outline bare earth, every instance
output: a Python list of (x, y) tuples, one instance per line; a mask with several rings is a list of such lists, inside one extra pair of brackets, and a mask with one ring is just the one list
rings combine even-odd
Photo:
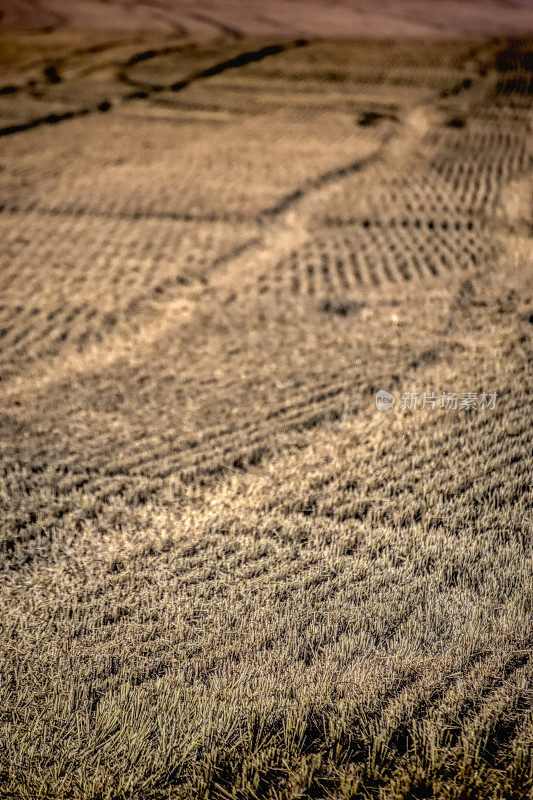
[(0, 0), (0, 28), (32, 30), (48, 33), (67, 30), (142, 33), (150, 31), (173, 35), (240, 37), (248, 35), (344, 37), (371, 38), (377, 35), (383, 38), (412, 36), (437, 38), (474, 35), (522, 37), (533, 34), (533, 18), (531, 0), (260, 0), (127, 0)]
[[(118, 7), (106, 4), (108, 32), (84, 33), (47, 21), (52, 2), (41, 2), (38, 23), (55, 30), (1, 33), (0, 158), (0, 798), (79, 800), (294, 800), (423, 798), (525, 800), (533, 795), (532, 325), (532, 42), (470, 35), (463, 25), (434, 40), (316, 41), (308, 19), (279, 35), (274, 30), (180, 31), (164, 27), (141, 34), (112, 21)], [(374, 394), (381, 388), (396, 396), (395, 408), (378, 412)], [(401, 393), (418, 393), (416, 408), (405, 408)]]

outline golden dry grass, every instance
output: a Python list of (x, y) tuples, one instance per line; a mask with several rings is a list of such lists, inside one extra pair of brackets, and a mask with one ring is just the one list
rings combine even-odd
[[(532, 469), (531, 46), (528, 42), (356, 43), (243, 41), (214, 43), (121, 37), (100, 48), (63, 33), (30, 55), (25, 37), (7, 39), (2, 115), (0, 302), (0, 505), (2, 521), (0, 576), (0, 798), (283, 800), (421, 798), (527, 800), (533, 793), (533, 624)], [(495, 409), (400, 409), (401, 392), (498, 392)], [(378, 388), (395, 393), (396, 408), (380, 414), (373, 400)]]

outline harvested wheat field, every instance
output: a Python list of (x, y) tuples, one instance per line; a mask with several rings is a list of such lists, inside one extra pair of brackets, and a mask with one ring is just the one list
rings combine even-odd
[[(523, 800), (533, 797), (533, 431), (532, 85), (533, 40), (466, 35), (338, 40), (265, 31), (213, 30), (197, 15), (198, 29), (82, 33), (66, 28), (1, 32), (2, 85), (0, 92), (0, 798), (35, 800), (394, 800), (404, 798)], [(394, 395), (394, 407), (379, 411), (379, 389)]]

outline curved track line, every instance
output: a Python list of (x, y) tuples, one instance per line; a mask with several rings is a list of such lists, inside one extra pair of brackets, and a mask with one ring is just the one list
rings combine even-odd
[[(122, 98), (121, 102), (133, 99), (147, 99), (152, 92), (160, 91), (165, 88), (175, 92), (181, 91), (193, 83), (222, 73), (228, 70), (238, 68), (263, 59), (307, 44), (307, 40), (299, 39), (289, 44), (269, 45), (255, 51), (248, 51), (199, 71), (180, 81), (175, 82), (168, 87), (150, 87), (145, 90), (132, 93)], [(44, 125), (57, 123), (87, 115), (91, 113), (108, 111), (112, 105), (109, 100), (105, 99), (89, 107), (68, 111), (62, 114), (49, 114), (42, 117), (37, 117), (24, 123), (6, 126), (0, 129), (0, 136), (7, 136), (23, 132)], [(125, 65), (126, 69), (141, 60), (149, 59), (159, 55), (161, 51), (152, 50), (134, 57)], [(123, 71), (119, 76), (122, 80), (127, 79)]]

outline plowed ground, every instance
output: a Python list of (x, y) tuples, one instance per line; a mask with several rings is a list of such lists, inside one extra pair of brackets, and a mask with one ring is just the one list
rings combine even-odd
[[(5, 34), (0, 117), (0, 554), (0, 798), (273, 800), (435, 797), (527, 800), (533, 793), (532, 297), (532, 47), (527, 41), (345, 42), (234, 39), (215, 42), (124, 35), (88, 43), (64, 32), (55, 39)], [(440, 408), (441, 393), (477, 393), (477, 408)], [(394, 393), (395, 407), (381, 414), (373, 400), (378, 388)], [(401, 393), (418, 393), (418, 408), (402, 408)], [(481, 407), (482, 394), (498, 393), (493, 407)], [(421, 408), (423, 392), (439, 399)]]

